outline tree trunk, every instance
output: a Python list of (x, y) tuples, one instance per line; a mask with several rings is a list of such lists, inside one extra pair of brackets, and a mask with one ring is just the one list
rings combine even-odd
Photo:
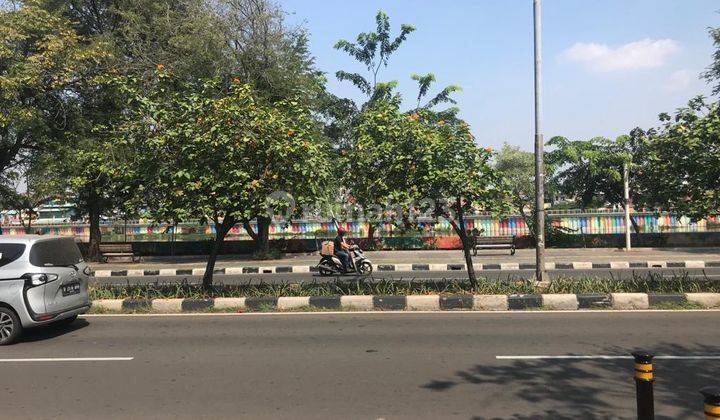
[(367, 238), (368, 246), (367, 244), (368, 249), (375, 249), (374, 234), (375, 236), (375, 227), (373, 223), (372, 222), (368, 222), (368, 233)]
[(223, 243), (226, 236), (229, 231), (235, 223), (234, 218), (226, 216), (221, 223), (215, 222), (216, 234), (212, 249), (208, 259), (203, 277), (202, 285), (204, 289), (210, 289), (213, 284), (213, 277), (216, 260), (222, 249)]
[(249, 220), (245, 219), (242, 222), (244, 228), (253, 241), (257, 241), (257, 233), (253, 230)]
[(243, 220), (243, 226), (248, 234), (249, 234), (255, 243), (256, 252), (260, 255), (267, 255), (270, 249), (269, 244), (269, 228), (271, 223), (271, 219), (267, 217), (259, 216), (256, 218), (257, 222), (257, 232), (254, 231), (248, 220)]
[(91, 204), (89, 210), (90, 228), (90, 232), (88, 254), (88, 261), (99, 261), (101, 255), (99, 246), (101, 241), (100, 218), (100, 210), (98, 206)]
[(476, 288), (478, 284), (473, 265), (470, 239), (468, 238), (466, 229), (464, 223), (464, 216), (462, 208), (461, 198), (459, 196), (456, 200), (456, 209), (458, 220), (457, 222), (453, 220), (448, 220), (460, 238), (465, 259), (468, 276), (470, 283), (473, 288)]
[(257, 230), (256, 249), (257, 253), (263, 256), (267, 255), (270, 249), (269, 244), (269, 228), (272, 220), (268, 217), (262, 216), (257, 216), (257, 224), (258, 232)]

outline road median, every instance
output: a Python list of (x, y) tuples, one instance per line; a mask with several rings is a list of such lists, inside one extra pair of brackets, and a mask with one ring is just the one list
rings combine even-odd
[[(691, 269), (716, 268), (720, 266), (720, 260), (706, 261), (691, 260), (683, 261), (654, 261), (620, 261), (602, 262), (576, 261), (548, 263), (547, 269), (578, 270), (640, 269), (684, 268)], [(152, 277), (156, 278), (198, 275), (204, 274), (204, 267), (199, 266), (192, 268), (142, 268), (106, 270), (98, 269), (93, 270), (92, 276), (98, 278)], [(249, 275), (311, 273), (317, 273), (317, 267), (313, 265), (289, 265), (253, 266), (222, 267), (214, 270), (214, 275)], [(420, 273), (430, 271), (445, 271), (454, 272), (466, 270), (466, 265), (457, 263), (439, 264), (417, 263), (387, 263), (373, 264), (373, 269), (375, 273), (392, 272)], [(477, 263), (472, 265), (477, 272), (496, 272), (525, 270), (530, 271), (535, 270), (535, 264), (529, 263)]]
[[(595, 305), (581, 304), (584, 300), (583, 295), (569, 294), (461, 295), (355, 295), (333, 296), (298, 296), (186, 299), (97, 299), (92, 302), (91, 313), (167, 313), (230, 312), (345, 311), (493, 311), (500, 312), (534, 310), (586, 311), (596, 309), (634, 310), (653, 309), (709, 309), (720, 308), (720, 293), (681, 293), (660, 295), (643, 293), (614, 293), (594, 295)], [(668, 308), (668, 302), (676, 305)]]

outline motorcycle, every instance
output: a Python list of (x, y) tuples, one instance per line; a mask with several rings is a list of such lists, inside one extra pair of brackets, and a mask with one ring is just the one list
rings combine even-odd
[(363, 276), (371, 275), (373, 268), (371, 261), (366, 257), (361, 249), (357, 245), (353, 245), (349, 250), (350, 260), (350, 266), (348, 272), (344, 274), (342, 261), (335, 255), (323, 255), (317, 266), (318, 271), (322, 276), (351, 274), (357, 274)]

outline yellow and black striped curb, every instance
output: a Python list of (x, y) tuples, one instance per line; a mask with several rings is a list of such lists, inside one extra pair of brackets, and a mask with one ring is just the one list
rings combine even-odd
[[(601, 263), (593, 262), (549, 262), (545, 264), (547, 270), (573, 270), (634, 269), (674, 268), (698, 269), (720, 267), (720, 261), (703, 261), (690, 260), (686, 261), (652, 261), (634, 262), (622, 261)], [(204, 276), (205, 268), (197, 268), (134, 269), (114, 270), (94, 270), (92, 275), (99, 278), (114, 277), (125, 277)], [(213, 270), (214, 275), (248, 275), (294, 273), (316, 273), (318, 268), (314, 265), (283, 265), (279, 266), (244, 266), (220, 268)], [(444, 271), (466, 271), (466, 265), (461, 263), (438, 264), (418, 263), (399, 263), (395, 264), (373, 264), (375, 272), (411, 272)], [(504, 271), (535, 270), (536, 265), (531, 263), (479, 263), (472, 266), (477, 271)]]
[(187, 312), (218, 309), (223, 310), (235, 309), (242, 310), (288, 310), (304, 308), (312, 308), (328, 310), (381, 310), (434, 311), (465, 310), (506, 311), (533, 309), (566, 310), (601, 309), (649, 309), (658, 305), (692, 303), (705, 308), (720, 307), (720, 293), (655, 294), (635, 293), (615, 293), (611, 294), (538, 294), (516, 295), (412, 295), (405, 296), (391, 295), (307, 296), (218, 298), (208, 299), (154, 299), (150, 300), (120, 299), (94, 300), (93, 306), (104, 310), (115, 311), (143, 310), (161, 312)]

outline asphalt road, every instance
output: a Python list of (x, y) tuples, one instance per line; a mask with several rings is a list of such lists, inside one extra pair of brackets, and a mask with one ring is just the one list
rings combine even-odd
[[(2, 393), (0, 417), (9, 419), (68, 418), (76, 419), (141, 418), (356, 419), (526, 419), (537, 418), (570, 419), (634, 418), (635, 392), (632, 378), (633, 362), (627, 359), (498, 359), (498, 356), (627, 355), (632, 349), (645, 348), (667, 356), (719, 356), (720, 348), (719, 312), (590, 312), (562, 313), (381, 313), (196, 315), (184, 316), (92, 316), (65, 328), (48, 328), (31, 332), (22, 343), (0, 349), (0, 386)], [(663, 359), (655, 361), (655, 395), (657, 419), (702, 419), (701, 387), (720, 382), (720, 359)], [(94, 358), (121, 357), (133, 359), (61, 361), (51, 358)]]
[[(713, 261), (720, 259), (720, 248), (634, 248), (629, 252), (621, 249), (607, 248), (547, 248), (546, 253), (546, 262), (562, 262), (583, 261), (599, 263), (615, 261), (683, 261), (690, 260)], [(420, 263), (438, 263), (442, 264), (453, 263), (466, 263), (461, 250), (399, 250), (397, 251), (366, 251), (366, 255), (374, 264)], [(116, 262), (91, 264), (95, 270), (156, 269), (168, 268), (175, 269), (204, 268), (207, 261), (207, 256), (200, 255), (196, 256), (178, 256), (172, 257), (144, 256), (141, 263)], [(287, 253), (282, 259), (268, 260), (256, 260), (248, 255), (220, 255), (215, 268), (247, 266), (260, 266), (316, 265), (320, 258), (316, 253)], [(507, 250), (482, 250), (472, 259), (476, 263), (535, 263), (535, 249), (518, 249), (516, 254), (511, 256)]]
[[(599, 269), (577, 270), (553, 270), (547, 271), (552, 278), (582, 278), (631, 279), (635, 276), (645, 276), (649, 273), (657, 273), (669, 278), (682, 276), (686, 273), (693, 278), (715, 280), (720, 281), (720, 267), (701, 269), (668, 268), (642, 269)], [(333, 282), (337, 280), (350, 281), (361, 277), (355, 276), (334, 276), (326, 277), (313, 273), (275, 273), (267, 274), (214, 275), (214, 281), (219, 284), (235, 284), (282, 283)], [(403, 280), (419, 280), (466, 279), (466, 271), (433, 271), (413, 272), (407, 271), (389, 272), (375, 272), (372, 276), (365, 278), (371, 280), (394, 279)], [(93, 277), (92, 282), (100, 284), (115, 284), (122, 285), (126, 284), (170, 283), (182, 282), (201, 283), (202, 276), (131, 276), (127, 277)], [(506, 280), (531, 279), (534, 275), (534, 270), (485, 270), (476, 272), (478, 278), (485, 278), (491, 280)]]

